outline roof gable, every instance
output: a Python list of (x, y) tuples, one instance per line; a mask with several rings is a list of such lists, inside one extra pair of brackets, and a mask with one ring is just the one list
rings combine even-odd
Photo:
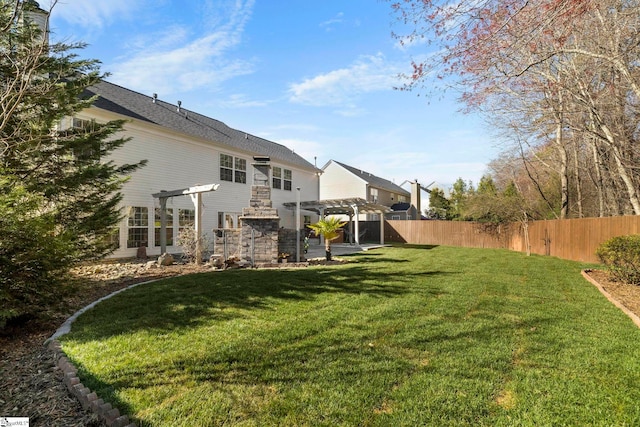
[(389, 191), (397, 194), (406, 195), (411, 195), (408, 191), (396, 184), (390, 181), (383, 178), (378, 177), (370, 173), (345, 164), (334, 160), (332, 162), (336, 163), (350, 172), (364, 180), (367, 184), (373, 187)]
[(86, 89), (84, 95), (89, 97), (97, 95), (97, 100), (93, 103), (94, 107), (135, 119), (154, 124), (188, 135), (256, 154), (268, 156), (273, 160), (280, 161), (306, 169), (317, 170), (315, 166), (285, 146), (229, 127), (222, 122), (163, 101), (108, 82), (103, 81)]

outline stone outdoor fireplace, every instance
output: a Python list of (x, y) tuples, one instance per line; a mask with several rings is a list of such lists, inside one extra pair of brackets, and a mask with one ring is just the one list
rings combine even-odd
[(278, 233), (280, 220), (276, 209), (272, 207), (271, 194), (270, 157), (254, 156), (253, 170), (253, 184), (251, 188), (251, 196), (249, 207), (243, 208), (240, 218), (241, 228), (239, 240), (239, 246), (240, 258), (249, 262), (254, 266), (261, 264), (277, 263), (278, 257)]

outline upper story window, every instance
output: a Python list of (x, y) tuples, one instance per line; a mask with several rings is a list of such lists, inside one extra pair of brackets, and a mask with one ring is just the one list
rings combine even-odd
[(247, 163), (245, 159), (225, 154), (220, 154), (220, 180), (239, 183), (246, 183), (247, 169)]
[(283, 182), (284, 190), (291, 191), (292, 189), (292, 171), (287, 169), (283, 169), (283, 175), (284, 173)]
[(378, 189), (376, 188), (370, 188), (370, 201), (373, 203), (377, 203), (378, 201)]
[(407, 202), (407, 196), (405, 195), (398, 195), (398, 202)]
[(84, 130), (88, 132), (94, 130), (95, 124), (95, 120), (91, 120), (76, 118), (78, 117), (73, 117), (72, 122), (72, 128), (82, 130)]
[[(100, 141), (87, 141), (82, 147), (74, 149), (73, 154), (75, 158), (78, 162), (86, 163), (100, 160)], [(95, 120), (89, 120), (72, 117), (72, 129), (77, 132), (82, 132), (87, 133), (95, 131)]]
[(286, 169), (279, 167), (273, 167), (272, 172), (272, 188), (277, 189), (283, 189), (288, 191), (292, 191), (292, 170)]
[(278, 167), (273, 167), (272, 172), (272, 188), (277, 189), (281, 189), (282, 187), (282, 168)]

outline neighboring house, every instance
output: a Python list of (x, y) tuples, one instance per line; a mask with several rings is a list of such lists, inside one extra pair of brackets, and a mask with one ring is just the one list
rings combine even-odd
[(417, 180), (406, 180), (399, 186), (411, 192), (411, 201), (409, 207), (402, 206), (396, 207), (398, 208), (393, 210), (401, 211), (405, 207), (413, 217), (418, 218), (417, 212), (420, 212), (419, 219), (426, 219), (424, 214), (429, 208), (429, 197), (431, 190), (430, 188), (435, 188), (435, 181), (425, 186), (419, 183)]
[[(220, 121), (196, 113), (158, 99), (156, 95), (152, 97), (104, 81), (88, 89), (88, 95), (97, 95), (98, 99), (92, 107), (65, 121), (61, 126), (86, 126), (88, 121), (104, 122), (115, 119), (127, 119), (122, 136), (132, 139), (108, 158), (117, 164), (133, 163), (146, 159), (147, 165), (134, 172), (123, 188), (123, 221), (114, 231), (114, 241), (119, 245), (112, 257), (127, 257), (136, 255), (138, 247), (145, 246), (148, 254), (160, 254), (160, 212), (158, 199), (153, 199), (152, 194), (200, 185), (216, 183), (220, 184), (217, 191), (202, 194), (204, 209), (202, 227), (210, 237), (215, 228), (239, 228), (239, 218), (243, 207), (249, 206), (253, 176), (253, 156), (270, 156), (271, 172), (272, 202), (279, 214), (281, 227), (294, 228), (296, 223), (294, 211), (284, 208), (282, 203), (296, 201), (296, 188), (299, 186), (302, 200), (318, 200), (319, 193), (317, 168), (285, 146), (230, 128)], [(182, 228), (193, 225), (195, 212), (194, 204), (189, 196), (179, 196), (167, 200), (167, 252), (180, 252), (175, 239)], [(300, 221), (309, 222), (310, 218), (305, 218)]]
[[(320, 177), (320, 200), (361, 198), (373, 203), (389, 207), (399, 203), (406, 203), (410, 202), (411, 193), (392, 182), (364, 171), (331, 159), (322, 169), (323, 173)], [(386, 219), (413, 219), (401, 214), (389, 213), (385, 214)], [(378, 214), (360, 214), (360, 220), (379, 220)]]

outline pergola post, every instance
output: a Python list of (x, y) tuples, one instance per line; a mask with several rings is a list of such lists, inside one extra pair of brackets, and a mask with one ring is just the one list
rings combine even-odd
[(168, 198), (185, 195), (191, 195), (191, 198), (195, 205), (195, 219), (196, 247), (196, 263), (199, 264), (202, 262), (202, 256), (201, 237), (200, 233), (202, 229), (202, 204), (201, 193), (215, 191), (219, 188), (219, 184), (209, 184), (207, 185), (199, 185), (183, 189), (168, 191), (163, 191), (152, 194), (152, 198), (158, 198), (160, 203), (161, 213), (161, 228), (160, 233), (161, 253), (166, 253), (166, 202)]
[(196, 243), (196, 261), (195, 259), (196, 265), (200, 265), (202, 262), (202, 253), (203, 253), (201, 232), (202, 230), (202, 192), (198, 192), (190, 195), (191, 199), (195, 206), (195, 224), (194, 224)]
[(350, 212), (349, 215), (349, 243), (352, 244), (354, 243), (353, 232), (353, 220), (354, 216), (352, 212)]
[(359, 210), (358, 206), (354, 204), (355, 205), (352, 205), (353, 210), (355, 219), (355, 228), (354, 232), (355, 242), (357, 246), (360, 246), (359, 237)]
[(383, 245), (384, 245), (384, 228), (385, 220), (384, 213), (383, 211), (379, 211), (380, 221), (380, 244)]
[(167, 241), (166, 236), (166, 230), (167, 224), (166, 211), (167, 197), (160, 197), (159, 200), (161, 213), (160, 211), (160, 225), (161, 227), (160, 238), (161, 254), (167, 253), (166, 252)]
[[(324, 208), (320, 208), (319, 211), (319, 215), (320, 219), (324, 219), (325, 217), (325, 210)], [(319, 241), (320, 245), (323, 245), (324, 243), (324, 236), (321, 235), (317, 237), (319, 237)]]

